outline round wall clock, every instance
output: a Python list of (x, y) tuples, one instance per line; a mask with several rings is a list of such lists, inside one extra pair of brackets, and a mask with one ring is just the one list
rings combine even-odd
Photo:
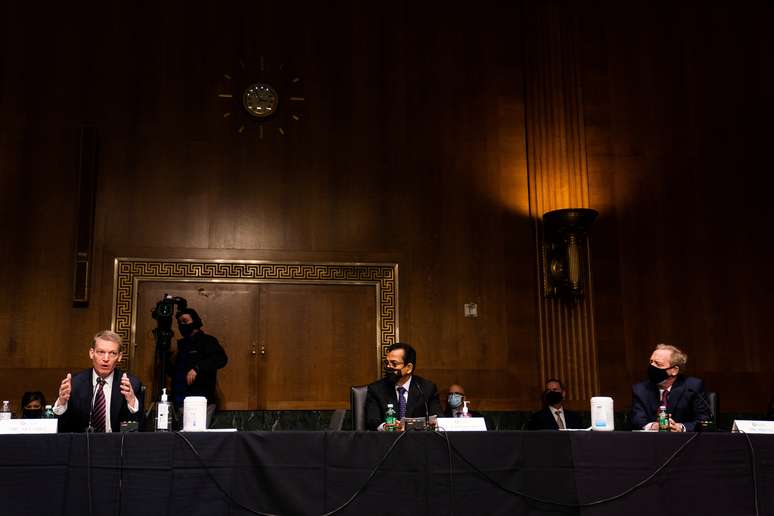
[(245, 89), (242, 95), (243, 106), (249, 115), (261, 119), (270, 116), (276, 112), (279, 101), (279, 97), (276, 91), (271, 85), (261, 82), (252, 84)]
[(224, 103), (223, 117), (235, 121), (236, 131), (241, 134), (252, 128), (257, 129), (259, 139), (264, 139), (264, 128), (274, 128), (272, 132), (284, 137), (290, 125), (301, 120), (304, 102), (302, 81), (300, 77), (289, 74), (284, 64), (274, 67), (265, 67), (263, 55), (256, 61), (239, 59), (239, 66), (234, 73), (224, 73), (223, 78), (227, 81), (221, 84), (221, 90), (217, 95)]

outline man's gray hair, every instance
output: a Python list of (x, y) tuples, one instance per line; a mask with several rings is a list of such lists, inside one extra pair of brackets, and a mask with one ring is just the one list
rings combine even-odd
[(684, 369), (687, 363), (688, 356), (680, 349), (675, 346), (666, 344), (658, 344), (656, 347), (657, 350), (668, 350), (672, 352), (670, 362), (670, 366), (678, 366), (681, 370)]
[(99, 332), (94, 336), (91, 345), (91, 349), (95, 348), (96, 342), (98, 339), (110, 341), (118, 344), (120, 352), (122, 344), (122, 340), (121, 336), (114, 332), (110, 330), (104, 330)]

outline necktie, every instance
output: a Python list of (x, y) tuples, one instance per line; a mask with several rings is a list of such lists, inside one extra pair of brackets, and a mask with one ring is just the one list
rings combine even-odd
[(92, 415), (92, 419), (93, 427), (95, 432), (105, 432), (106, 401), (103, 388), (107, 381), (100, 377), (97, 380), (98, 385), (94, 400), (94, 403)]
[(406, 389), (400, 385), (397, 389), (399, 396), (399, 419), (405, 418), (406, 414), (406, 403), (407, 405), (406, 399), (404, 395), (406, 393)]
[(668, 402), (669, 390), (665, 389), (664, 388), (662, 395), (661, 403), (664, 407), (668, 408)]
[(565, 429), (565, 426), (561, 417), (561, 413), (560, 409), (555, 411), (555, 416), (558, 428), (561, 430), (561, 429)]

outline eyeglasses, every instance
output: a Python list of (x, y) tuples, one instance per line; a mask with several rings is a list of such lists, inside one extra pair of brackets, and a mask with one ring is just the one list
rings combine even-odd
[(117, 358), (120, 353), (116, 351), (96, 350), (93, 352), (98, 356), (102, 358), (108, 356), (111, 358)]
[(384, 360), (384, 364), (392, 367), (395, 368), (399, 367), (403, 365), (403, 362)]

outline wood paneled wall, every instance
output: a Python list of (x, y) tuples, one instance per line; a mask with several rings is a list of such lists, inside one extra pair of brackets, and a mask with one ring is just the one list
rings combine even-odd
[[(0, 395), (17, 399), (26, 388), (41, 387), (53, 396), (60, 372), (87, 365), (86, 347), (92, 334), (109, 324), (114, 256), (397, 262), (401, 266), (400, 335), (419, 349), (418, 371), (441, 386), (460, 381), (481, 409), (534, 409), (540, 389), (535, 248), (527, 159), (525, 49), (533, 46), (523, 3), (489, 3), (459, 12), (445, 6), (398, 2), (382, 7), (353, 2), (286, 5), (269, 2), (237, 2), (201, 10), (175, 1), (157, 6), (62, 7), (43, 18), (8, 5), (0, 18), (0, 213), (3, 245), (0, 249)], [(582, 43), (573, 56), (580, 74), (590, 205), (602, 213), (591, 233), (600, 390), (628, 403), (628, 385), (642, 377), (650, 346), (662, 340), (684, 345), (692, 371), (722, 393), (723, 409), (757, 409), (773, 389), (773, 352), (767, 347), (765, 309), (771, 284), (764, 270), (772, 255), (765, 244), (768, 207), (765, 188), (766, 111), (771, 109), (771, 13), (758, 3), (746, 8), (688, 9), (654, 7), (635, 12), (618, 4), (572, 7)], [(224, 75), (238, 68), (240, 56), (264, 56), (268, 79), (277, 82), (290, 72), (303, 78), (301, 120), (278, 119), (266, 125), (263, 140), (254, 126), (239, 133), (236, 117), (224, 117)], [(78, 129), (84, 125), (97, 127), (100, 139), (92, 300), (88, 308), (72, 308), (72, 257), (75, 236)], [(479, 303), (478, 319), (463, 318), (465, 302)]]

